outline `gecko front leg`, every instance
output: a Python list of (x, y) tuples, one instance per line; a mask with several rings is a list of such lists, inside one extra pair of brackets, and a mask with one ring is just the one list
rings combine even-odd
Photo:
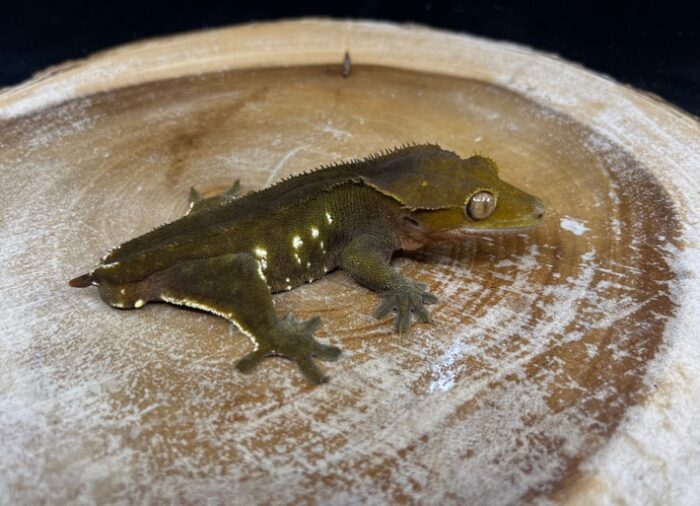
[(411, 324), (412, 315), (420, 322), (430, 322), (429, 311), (423, 306), (437, 302), (437, 297), (427, 291), (426, 285), (406, 278), (397, 272), (391, 267), (389, 262), (394, 248), (390, 241), (371, 235), (362, 235), (351, 242), (344, 250), (341, 255), (341, 267), (358, 283), (374, 291), (382, 293), (382, 300), (374, 313), (375, 318), (380, 319), (386, 316), (390, 311), (396, 311), (397, 315), (394, 326), (396, 331), (400, 334), (406, 334)]

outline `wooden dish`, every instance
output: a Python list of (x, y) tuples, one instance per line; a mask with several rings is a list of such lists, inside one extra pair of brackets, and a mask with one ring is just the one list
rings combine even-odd
[[(87, 503), (500, 504), (546, 499), (572, 503), (692, 503), (700, 500), (700, 406), (698, 255), (700, 129), (697, 120), (658, 100), (563, 61), (517, 46), (419, 28), (376, 23), (307, 20), (249, 25), (137, 43), (60, 66), (0, 95), (0, 215), (4, 310), (0, 319), (0, 496), (12, 503)], [(549, 207), (544, 226), (528, 234), (487, 236), (458, 246), (437, 246), (395, 261), (405, 273), (427, 283), (440, 298), (431, 325), (417, 325), (408, 337), (395, 337), (388, 322), (370, 318), (378, 297), (355, 285), (341, 272), (275, 298), (279, 313), (324, 317), (320, 338), (346, 350), (338, 364), (323, 365), (333, 381), (317, 389), (306, 384), (288, 362), (268, 360), (258, 375), (241, 376), (230, 366), (252, 347), (246, 338), (215, 316), (153, 303), (138, 311), (117, 311), (101, 303), (96, 290), (71, 290), (66, 281), (90, 268), (108, 248), (183, 214), (191, 184), (212, 195), (240, 177), (244, 189), (257, 189), (287, 175), (332, 162), (368, 155), (406, 142), (435, 142), (466, 157), (476, 151), (497, 159), (505, 179), (543, 198)], [(354, 64), (348, 78), (342, 78), (342, 58), (347, 50)]]

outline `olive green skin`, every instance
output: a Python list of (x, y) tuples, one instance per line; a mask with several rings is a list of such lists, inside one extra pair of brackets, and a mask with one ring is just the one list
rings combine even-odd
[[(423, 285), (405, 278), (389, 266), (394, 250), (419, 248), (433, 242), (461, 240), (478, 232), (521, 230), (540, 223), (545, 209), (540, 200), (500, 180), (495, 162), (477, 155), (466, 159), (433, 145), (406, 146), (359, 161), (355, 160), (296, 176), (261, 191), (238, 197), (238, 182), (227, 193), (203, 200), (192, 190), (190, 211), (183, 217), (125, 243), (108, 253), (92, 271), (69, 282), (73, 287), (98, 286), (101, 296), (110, 306), (127, 309), (138, 308), (151, 301), (160, 301), (207, 310), (230, 320), (255, 343), (255, 349), (236, 364), (238, 370), (248, 373), (266, 356), (282, 356), (295, 361), (308, 381), (316, 384), (327, 380), (311, 357), (334, 361), (341, 354), (338, 348), (319, 343), (311, 336), (321, 322), (317, 317), (302, 323), (291, 316), (278, 320), (272, 304), (271, 293), (289, 289), (314, 280), (339, 266), (361, 285), (383, 294), (383, 299), (375, 314), (379, 319), (396, 310), (396, 332), (406, 333), (413, 317), (427, 323), (430, 315), (424, 305), (438, 301)], [(495, 206), (489, 216), (474, 220), (472, 196), (485, 194)]]

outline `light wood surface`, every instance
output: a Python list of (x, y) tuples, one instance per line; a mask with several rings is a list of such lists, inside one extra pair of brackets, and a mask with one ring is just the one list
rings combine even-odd
[[(583, 504), (595, 501), (694, 503), (700, 471), (700, 359), (695, 341), (699, 324), (698, 248), (700, 129), (696, 120), (655, 99), (556, 59), (524, 48), (419, 28), (383, 24), (307, 20), (246, 26), (138, 43), (68, 64), (0, 94), (0, 218), (3, 310), (0, 322), (0, 497), (24, 503), (122, 502), (352, 504), (420, 504), (512, 503), (539, 499)], [(346, 351), (339, 363), (322, 365), (333, 380), (320, 388), (309, 387), (288, 362), (268, 360), (256, 376), (236, 375), (231, 365), (252, 346), (221, 318), (153, 303), (137, 311), (116, 311), (101, 302), (95, 289), (71, 290), (66, 281), (92, 267), (109, 248), (183, 214), (190, 185), (213, 195), (240, 177), (244, 190), (258, 189), (285, 176), (343, 159), (361, 157), (405, 142), (435, 142), (466, 157), (476, 151), (496, 159), (503, 178), (544, 199), (549, 209), (543, 226), (527, 234), (485, 236), (458, 246), (440, 245), (395, 259), (403, 273), (427, 283), (439, 298), (431, 325), (416, 325), (409, 337), (394, 336), (389, 321), (374, 321), (369, 314), (379, 299), (339, 273), (276, 297), (277, 311), (324, 318), (319, 338)], [(346, 49), (354, 62), (349, 78), (341, 77)]]

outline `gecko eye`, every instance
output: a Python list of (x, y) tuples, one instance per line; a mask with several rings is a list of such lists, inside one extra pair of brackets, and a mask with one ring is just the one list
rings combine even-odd
[(479, 191), (470, 198), (465, 207), (465, 211), (468, 217), (474, 220), (481, 220), (490, 216), (493, 212), (496, 206), (496, 198), (492, 193), (485, 191)]

